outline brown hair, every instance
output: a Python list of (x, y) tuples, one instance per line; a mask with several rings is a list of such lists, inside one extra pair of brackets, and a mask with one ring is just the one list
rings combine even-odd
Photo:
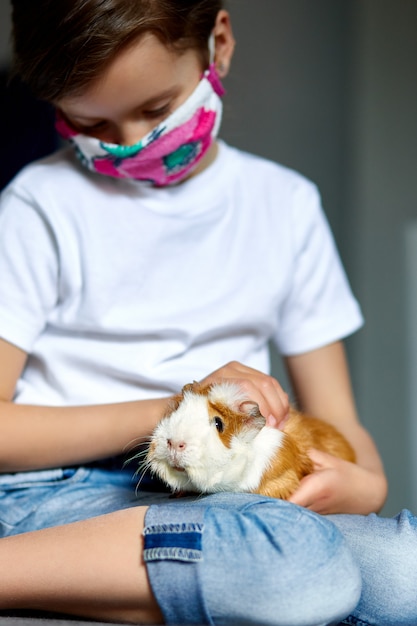
[(53, 103), (64, 97), (78, 95), (96, 78), (120, 51), (147, 32), (155, 34), (161, 42), (180, 51), (190, 48), (196, 49), (201, 55), (203, 65), (208, 63), (208, 39), (218, 12), (223, 6), (223, 0), (12, 0), (12, 8), (14, 56), (14, 70), (29, 87), (36, 97)]

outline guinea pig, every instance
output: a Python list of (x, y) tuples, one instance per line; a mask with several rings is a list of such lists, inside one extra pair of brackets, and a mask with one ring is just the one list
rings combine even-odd
[(268, 427), (256, 403), (249, 401), (237, 384), (226, 382), (203, 386), (195, 382), (185, 386), (180, 394), (174, 397), (172, 404), (153, 432), (145, 462), (146, 466), (175, 492), (215, 493), (220, 491), (241, 492), (251, 492), (287, 500), (298, 486), (301, 479), (313, 471), (313, 464), (307, 453), (308, 449), (313, 447), (355, 463), (355, 454), (351, 446), (334, 427), (320, 419), (304, 415), (292, 408), (283, 430)]

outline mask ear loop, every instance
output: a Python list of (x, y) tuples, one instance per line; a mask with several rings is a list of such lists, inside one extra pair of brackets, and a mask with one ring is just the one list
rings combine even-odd
[[(209, 60), (209, 67), (204, 74), (211, 84), (214, 90), (220, 97), (224, 95), (225, 90), (222, 84), (214, 61), (215, 57), (215, 39), (214, 32), (211, 32), (208, 40)], [(224, 70), (224, 65), (220, 63), (219, 70), (222, 71)]]
[[(213, 31), (210, 35), (208, 42), (209, 58), (209, 66), (214, 65), (215, 61), (215, 38), (214, 33)], [(225, 70), (225, 66), (221, 61), (216, 69), (216, 70), (222, 72)]]
[(214, 62), (215, 54), (215, 39), (214, 32), (211, 32), (208, 41), (209, 59), (209, 63), (211, 66)]

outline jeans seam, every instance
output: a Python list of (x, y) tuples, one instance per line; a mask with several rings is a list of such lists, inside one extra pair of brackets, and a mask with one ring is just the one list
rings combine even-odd
[(196, 562), (202, 560), (202, 534), (204, 527), (203, 523), (190, 522), (186, 523), (173, 522), (167, 524), (161, 523), (146, 526), (143, 531), (144, 541), (144, 546), (143, 557), (145, 561), (170, 560), (174, 560), (188, 562)]
[(152, 548), (145, 548), (143, 552), (143, 557), (145, 562), (164, 560), (174, 560), (186, 562), (197, 562), (202, 560), (202, 555), (201, 550), (196, 550), (177, 547), (156, 547)]
[(203, 532), (204, 524), (200, 523), (171, 523), (167, 524), (157, 524), (146, 526), (143, 532), (145, 536), (153, 534), (170, 533)]

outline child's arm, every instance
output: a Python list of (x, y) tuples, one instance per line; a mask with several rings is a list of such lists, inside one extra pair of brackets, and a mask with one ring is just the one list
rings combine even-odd
[(387, 484), (381, 460), (372, 438), (359, 422), (356, 410), (343, 345), (340, 341), (318, 350), (286, 359), (287, 366), (299, 407), (306, 412), (326, 420), (336, 426), (352, 444), (357, 454), (357, 464), (352, 464), (317, 451), (311, 454), (316, 466), (316, 472), (303, 480), (301, 485), (290, 501), (309, 508), (322, 514), (335, 513), (358, 513), (365, 514), (380, 510), (384, 503), (387, 492)]
[(105, 405), (74, 407), (51, 407), (19, 405), (12, 402), (17, 382), (26, 362), (27, 354), (8, 342), (0, 339), (0, 426), (1, 430), (0, 445), (0, 472), (12, 472), (82, 463), (133, 450), (137, 444), (149, 435), (165, 410), (167, 398)]
[[(135, 401), (123, 403), (68, 407), (51, 407), (23, 405), (12, 403), (16, 385), (26, 362), (26, 353), (10, 343), (0, 339), (0, 426), (2, 435), (0, 439), (0, 472), (14, 472), (80, 464), (134, 450), (138, 443), (146, 440), (165, 411), (168, 398)], [(274, 378), (236, 362), (231, 362), (209, 376), (212, 381), (225, 378), (236, 379), (248, 389), (249, 395), (257, 401), (266, 414), (273, 414), (277, 420), (284, 417), (288, 410), (288, 397)]]

